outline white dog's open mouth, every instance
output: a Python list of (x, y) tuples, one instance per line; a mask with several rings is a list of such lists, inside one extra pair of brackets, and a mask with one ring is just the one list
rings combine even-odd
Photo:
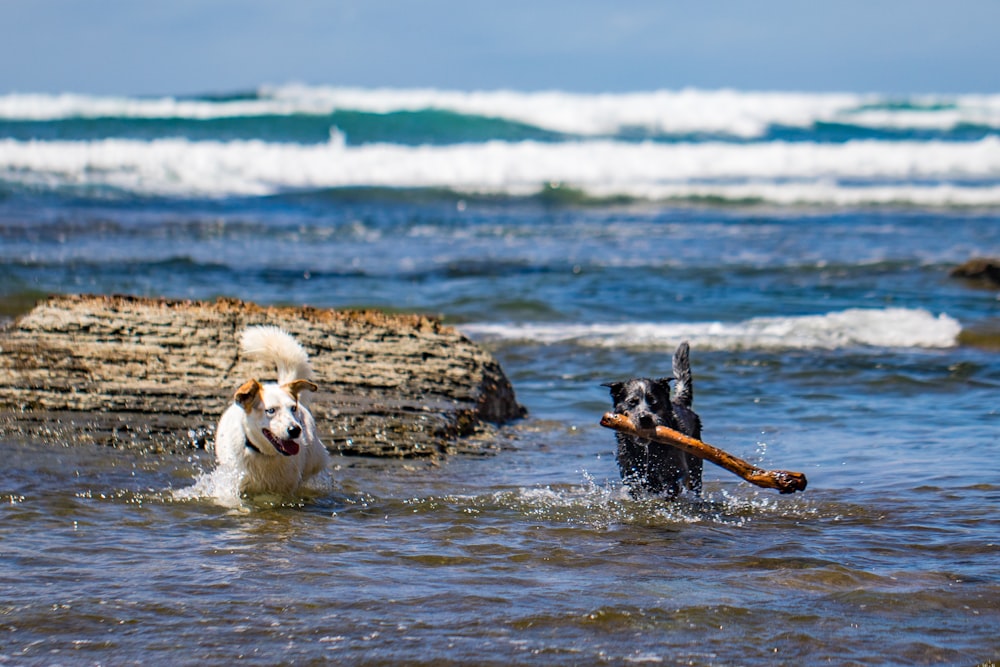
[(276, 437), (273, 433), (266, 429), (261, 430), (270, 443), (274, 446), (277, 451), (286, 456), (292, 456), (298, 454), (299, 450), (299, 444), (293, 440), (286, 440)]

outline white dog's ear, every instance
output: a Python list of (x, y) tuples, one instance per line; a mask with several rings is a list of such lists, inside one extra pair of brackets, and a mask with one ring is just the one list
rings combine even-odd
[(310, 381), (299, 379), (283, 385), (282, 388), (292, 396), (297, 402), (299, 399), (299, 394), (303, 391), (311, 391), (316, 392), (318, 389), (318, 385)]
[(250, 412), (264, 389), (256, 379), (250, 379), (238, 388), (234, 396), (235, 402), (242, 407), (244, 411)]

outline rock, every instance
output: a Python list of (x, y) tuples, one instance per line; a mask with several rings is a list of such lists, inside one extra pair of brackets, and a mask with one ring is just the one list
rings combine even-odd
[(953, 269), (949, 274), (952, 277), (964, 279), (992, 288), (1000, 288), (1000, 259), (982, 258), (974, 258)]
[(995, 352), (1000, 350), (1000, 319), (993, 318), (975, 323), (963, 328), (958, 337), (958, 342), (962, 345), (974, 347)]
[(55, 296), (0, 330), (0, 437), (64, 443), (96, 443), (154, 451), (177, 452), (211, 443), (218, 418), (230, 403), (235, 389), (248, 378), (273, 379), (276, 370), (239, 357), (237, 335), (248, 324), (275, 324), (294, 335), (310, 354), (320, 391), (309, 400), (324, 442), (332, 452), (351, 455), (419, 457), (488, 449), (496, 439), (481, 436), (525, 413), (496, 359), (458, 332), (434, 319), (416, 315), (391, 315), (370, 311), (341, 311), (286, 307), (264, 307), (225, 298), (214, 302), (172, 301), (123, 296)]

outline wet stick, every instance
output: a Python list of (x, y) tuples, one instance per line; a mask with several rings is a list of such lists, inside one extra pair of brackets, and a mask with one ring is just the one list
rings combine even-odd
[(759, 468), (718, 448), (664, 426), (658, 426), (653, 429), (638, 429), (627, 416), (609, 412), (602, 417), (600, 424), (604, 427), (657, 442), (673, 446), (687, 453), (717, 465), (760, 487), (776, 489), (785, 494), (806, 490), (807, 481), (804, 473), (785, 471), (770, 471)]

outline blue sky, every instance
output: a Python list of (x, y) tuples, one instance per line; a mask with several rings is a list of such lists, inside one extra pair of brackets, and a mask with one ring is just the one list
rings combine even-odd
[(73, 92), (103, 94), (186, 94), (248, 90), (263, 84), (301, 83), (373, 87), (603, 91), (610, 92), (681, 88), (918, 93), (1000, 93), (1000, 0), (841, 0), (817, 3), (807, 0), (705, 0), (685, 2), (642, 0), (283, 0), (271, 2), (260, 0), (0, 0), (0, 92)]

